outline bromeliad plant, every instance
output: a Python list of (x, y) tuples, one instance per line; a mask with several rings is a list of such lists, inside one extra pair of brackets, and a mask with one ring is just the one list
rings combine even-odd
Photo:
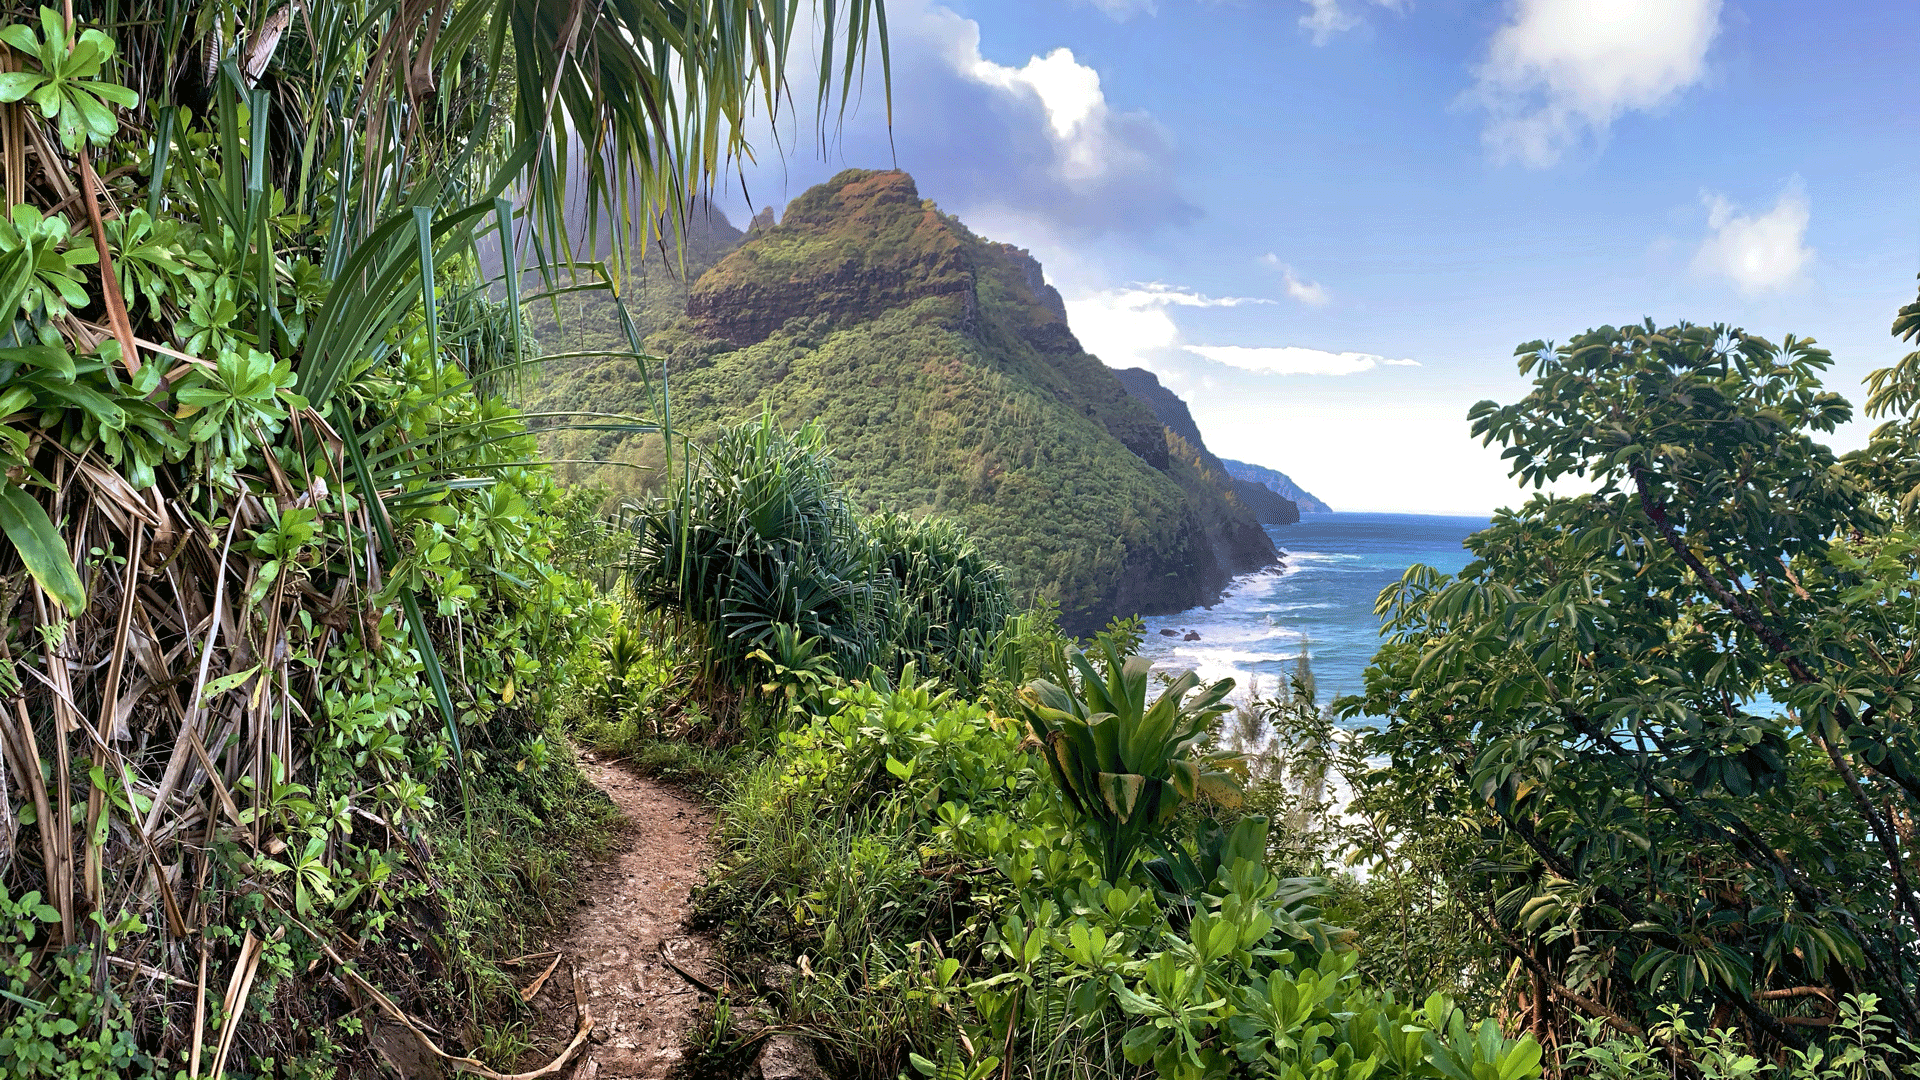
[(1161, 837), (1182, 802), (1201, 798), (1227, 807), (1238, 804), (1246, 767), (1244, 755), (1202, 751), (1214, 721), (1228, 710), (1225, 700), (1235, 684), (1230, 678), (1216, 682), (1189, 700), (1187, 696), (1200, 682), (1190, 670), (1173, 681), (1149, 704), (1147, 697), (1152, 663), (1142, 656), (1124, 656), (1111, 636), (1097, 640), (1103, 663), (1097, 666), (1081, 651), (1071, 651), (1068, 658), (1081, 679), (1078, 690), (1037, 679), (1019, 693), (1019, 704), (1035, 738), (1041, 741), (1051, 771), (1083, 834), (1083, 841), (1107, 882), (1124, 883), (1144, 846), (1165, 847)]

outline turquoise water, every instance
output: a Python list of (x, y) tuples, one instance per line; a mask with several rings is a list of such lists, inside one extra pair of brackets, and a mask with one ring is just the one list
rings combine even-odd
[[(1145, 651), (1162, 670), (1195, 669), (1206, 681), (1234, 676), (1244, 690), (1252, 676), (1265, 694), (1273, 692), (1291, 673), (1302, 648), (1307, 649), (1322, 704), (1362, 688), (1362, 673), (1379, 645), (1379, 622), (1372, 609), (1380, 591), (1400, 578), (1408, 566), (1420, 562), (1450, 573), (1458, 571), (1470, 559), (1462, 540), (1488, 524), (1487, 518), (1361, 513), (1310, 514), (1294, 525), (1268, 527), (1268, 533), (1284, 554), (1285, 568), (1238, 578), (1226, 596), (1211, 607), (1148, 618)], [(1198, 641), (1183, 640), (1189, 630), (1201, 635)], [(1161, 635), (1168, 628), (1180, 636)]]

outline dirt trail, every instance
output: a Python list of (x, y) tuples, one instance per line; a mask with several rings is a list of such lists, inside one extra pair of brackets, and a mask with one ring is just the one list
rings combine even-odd
[[(705, 996), (661, 957), (662, 944), (681, 967), (711, 985), (712, 942), (683, 928), (693, 886), (702, 882), (713, 818), (696, 800), (660, 783), (638, 777), (622, 767), (583, 755), (581, 765), (588, 777), (611, 797), (632, 830), (620, 839), (618, 852), (583, 875), (582, 899), (568, 929), (555, 944), (583, 976), (595, 1024), (591, 1043), (571, 1074), (579, 1080), (663, 1080), (681, 1060), (682, 1038)], [(573, 1024), (570, 982), (557, 972), (540, 996), (569, 1032)]]

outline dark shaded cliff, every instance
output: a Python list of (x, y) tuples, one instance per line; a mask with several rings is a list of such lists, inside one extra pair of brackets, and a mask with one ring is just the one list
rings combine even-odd
[(1219, 477), (1219, 483), (1230, 488), (1262, 524), (1291, 524), (1298, 521), (1300, 512), (1295, 503), (1261, 484), (1235, 478), (1225, 464), (1209, 451), (1185, 401), (1162, 385), (1153, 373), (1142, 368), (1117, 369), (1114, 374), (1129, 394), (1150, 408), (1170, 437), (1182, 440), (1193, 449), (1197, 467), (1209, 470)]

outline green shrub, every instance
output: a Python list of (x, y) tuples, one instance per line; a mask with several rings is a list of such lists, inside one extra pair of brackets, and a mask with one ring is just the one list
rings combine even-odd
[[(705, 631), (710, 652), (724, 668), (754, 686), (758, 682), (743, 674), (750, 665), (826, 674), (794, 659), (819, 648), (840, 677), (863, 677), (874, 667), (892, 675), (910, 663), (969, 687), (983, 680), (1001, 633), (1015, 609), (1004, 572), (985, 558), (957, 525), (885, 515), (869, 521), (855, 512), (834, 479), (819, 427), (810, 424), (789, 435), (765, 415), (759, 421), (726, 428), (698, 452), (668, 492), (633, 514), (634, 543), (629, 561), (631, 588), (643, 607), (680, 613)], [(791, 705), (790, 683), (772, 671), (779, 696)]]
[(1168, 684), (1150, 706), (1146, 700), (1151, 662), (1143, 656), (1123, 656), (1111, 637), (1101, 640), (1105, 670), (1098, 669), (1079, 650), (1068, 656), (1078, 674), (1080, 691), (1038, 679), (1020, 694), (1020, 707), (1035, 737), (1042, 742), (1049, 768), (1106, 880), (1127, 881), (1134, 859), (1144, 845), (1159, 845), (1181, 802), (1201, 797), (1237, 805), (1245, 769), (1245, 755), (1200, 751), (1220, 716), (1228, 710), (1223, 701), (1234, 685), (1231, 679), (1218, 681), (1189, 702), (1185, 696), (1200, 683), (1191, 671)]
[(1007, 572), (987, 557), (965, 530), (945, 518), (914, 518), (895, 513), (881, 513), (868, 521), (895, 599), (890, 610), (890, 636), (896, 649), (916, 663), (922, 672), (949, 681), (966, 690), (977, 689), (987, 672), (1002, 630), (1016, 612)]
[[(21, 1006), (0, 1024), (0, 1078), (65, 1077), (107, 1077), (149, 1071), (156, 1063), (136, 1042), (129, 1008), (114, 988), (113, 980), (96, 980), (94, 966), (100, 962), (91, 949), (75, 945), (53, 948), (47, 939), (60, 922), (59, 915), (36, 890), (12, 899), (0, 884), (0, 998)], [(99, 919), (112, 951), (125, 933), (144, 931), (146, 927), (124, 914), (119, 921)]]
[(1827, 1043), (1803, 1051), (1787, 1050), (1778, 1061), (1765, 1061), (1753, 1055), (1731, 1030), (1691, 1025), (1677, 1006), (1664, 1008), (1662, 1021), (1646, 1034), (1622, 1035), (1598, 1019), (1586, 1022), (1581, 1037), (1567, 1046), (1562, 1063), (1570, 1073), (1598, 1080), (1668, 1080), (1675, 1075), (1675, 1059), (1684, 1059), (1701, 1080), (1892, 1080), (1912, 1074), (1895, 1061), (1920, 1054), (1920, 1046), (1899, 1036), (1892, 1022), (1878, 1012), (1879, 999), (1873, 994), (1850, 995), (1839, 1001)]
[[(908, 670), (895, 683), (881, 679), (838, 687), (824, 711), (775, 736), (768, 754), (744, 772), (722, 804), (719, 834), (725, 853), (698, 906), (743, 970), (783, 968), (768, 984), (769, 1019), (812, 1034), (839, 1075), (892, 1078), (904, 1068), (940, 1078), (997, 1075), (1014, 1060), (1021, 1075), (1194, 1077), (1237, 1074), (1360, 1080), (1367, 1077), (1536, 1078), (1541, 1050), (1529, 1039), (1507, 1040), (1490, 1021), (1475, 1027), (1443, 996), (1414, 1006), (1360, 981), (1350, 935), (1324, 922), (1317, 908), (1328, 887), (1319, 879), (1278, 877), (1266, 866), (1264, 819), (1199, 830), (1192, 844), (1174, 836), (1174, 817), (1147, 813), (1139, 844), (1163, 853), (1147, 883), (1105, 879), (1100, 844), (1082, 843), (1086, 811), (1071, 801), (1020, 722), (995, 711), (992, 693), (968, 697)], [(1129, 628), (1097, 641), (1096, 662), (1074, 654), (1080, 679), (1056, 690), (1075, 699), (1094, 731), (1135, 732), (1142, 750), (1189, 744), (1214, 714), (1206, 697), (1181, 713), (1182, 682), (1148, 707), (1143, 668), (1122, 655)], [(1155, 771), (1174, 800), (1170, 763), (1191, 760), (1167, 752)], [(1116, 724), (1106, 705), (1129, 707), (1133, 720)]]

